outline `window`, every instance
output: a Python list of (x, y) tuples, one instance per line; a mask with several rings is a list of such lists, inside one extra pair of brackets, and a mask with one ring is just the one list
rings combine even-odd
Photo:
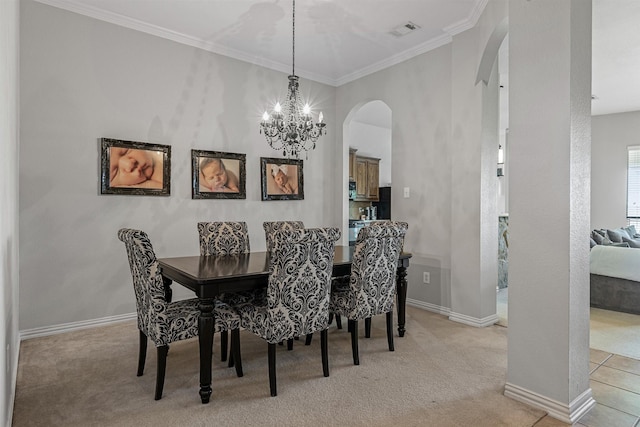
[(627, 189), (627, 219), (628, 225), (633, 225), (640, 228), (640, 146), (629, 146), (628, 151)]

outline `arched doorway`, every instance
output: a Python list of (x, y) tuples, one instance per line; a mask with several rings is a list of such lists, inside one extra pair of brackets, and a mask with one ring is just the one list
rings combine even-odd
[[(371, 219), (371, 210), (367, 212), (365, 207), (376, 207), (376, 218), (382, 210), (379, 205), (381, 193), (383, 200), (387, 198), (390, 209), (390, 189), (392, 182), (391, 166), (392, 162), (392, 140), (391, 131), (392, 113), (390, 107), (384, 102), (380, 100), (371, 100), (355, 106), (345, 120), (343, 127), (343, 138), (346, 156), (344, 161), (349, 164), (351, 159), (370, 159), (377, 164), (377, 181), (375, 179), (376, 191), (367, 191), (372, 197), (359, 196), (349, 201), (347, 209), (343, 211), (345, 216), (344, 223), (360, 219), (363, 214)], [(356, 180), (356, 164), (350, 164), (349, 183), (352, 187)], [(391, 219), (385, 214), (383, 219)], [(378, 202), (373, 200), (378, 198)]]

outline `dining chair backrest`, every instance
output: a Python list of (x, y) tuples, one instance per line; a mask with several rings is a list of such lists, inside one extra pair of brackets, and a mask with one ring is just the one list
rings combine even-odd
[(335, 243), (341, 236), (338, 228), (317, 228), (274, 232), (274, 244), (270, 261), (270, 273), (267, 290), (267, 301), (266, 338), (269, 342), (274, 343), (323, 330), (328, 327), (329, 311), (329, 302)]
[(139, 230), (123, 228), (118, 231), (118, 237), (126, 246), (136, 299), (137, 319), (139, 329), (157, 346), (168, 344), (167, 330), (167, 316), (166, 311), (167, 305), (162, 277), (158, 262), (147, 234)]
[(263, 223), (263, 227), (265, 231), (266, 245), (267, 251), (269, 251), (273, 248), (274, 234), (276, 231), (289, 230), (295, 230), (304, 229), (304, 223), (301, 221), (267, 221)]
[(250, 248), (248, 230), (246, 222), (199, 222), (197, 225), (199, 234), (200, 250), (200, 255), (235, 255), (250, 252)]
[(348, 318), (353, 320), (368, 318), (391, 311), (394, 303), (396, 290), (396, 276), (397, 266), (408, 224), (404, 222), (389, 222), (374, 223), (361, 229), (355, 242), (349, 286), (352, 299), (349, 304), (352, 311)]

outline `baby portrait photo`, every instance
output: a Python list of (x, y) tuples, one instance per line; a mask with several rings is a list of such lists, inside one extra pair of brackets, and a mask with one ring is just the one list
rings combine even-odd
[(165, 195), (169, 195), (170, 169), (170, 146), (103, 138), (100, 140), (101, 150), (101, 171), (100, 175), (101, 187), (101, 194)]
[(281, 159), (271, 158), (261, 158), (262, 200), (303, 200), (303, 183), (302, 160)]
[(246, 199), (246, 154), (241, 154), (199, 150), (192, 150), (192, 198), (196, 199), (207, 198), (230, 199), (228, 198)]

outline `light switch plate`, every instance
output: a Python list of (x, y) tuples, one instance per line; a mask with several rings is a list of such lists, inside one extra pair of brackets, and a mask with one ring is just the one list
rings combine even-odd
[(408, 187), (404, 187), (404, 198), (409, 198), (410, 196), (410, 188)]

